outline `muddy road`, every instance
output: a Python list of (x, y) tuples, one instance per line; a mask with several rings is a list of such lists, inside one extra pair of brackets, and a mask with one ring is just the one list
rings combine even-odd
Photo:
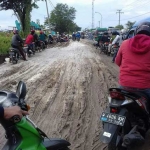
[[(35, 55), (26, 62), (21, 61), (16, 65), (6, 64), (0, 65), (0, 89), (6, 89), (15, 91), (18, 82), (21, 80), (25, 82), (27, 86), (27, 102), (31, 105), (30, 117), (49, 137), (53, 138), (57, 137), (67, 139), (72, 144), (70, 148), (73, 150), (101, 150), (105, 149), (105, 145), (102, 144), (99, 139), (100, 133), (102, 129), (99, 118), (107, 103), (107, 94), (110, 87), (117, 87), (118, 67), (111, 63), (111, 59), (98, 52), (88, 41), (85, 40), (80, 42), (72, 42), (68, 45), (59, 46), (44, 50), (44, 51)], [(3, 128), (0, 126), (0, 150), (5, 141)], [(143, 150), (149, 150), (144, 148)]]

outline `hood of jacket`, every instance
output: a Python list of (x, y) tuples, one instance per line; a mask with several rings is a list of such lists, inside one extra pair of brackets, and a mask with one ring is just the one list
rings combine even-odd
[(140, 34), (138, 35), (137, 35), (134, 37), (130, 39), (129, 40), (129, 47), (132, 52), (141, 54), (144, 53), (148, 53), (146, 52), (150, 51), (150, 36), (144, 35), (145, 34)]

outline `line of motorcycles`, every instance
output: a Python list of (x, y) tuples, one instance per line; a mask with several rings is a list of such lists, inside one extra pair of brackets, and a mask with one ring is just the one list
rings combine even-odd
[(113, 56), (116, 51), (118, 51), (119, 47), (119, 44), (115, 43), (117, 44), (110, 45), (109, 42), (100, 42), (98, 45), (98, 43), (95, 45), (97, 50), (98, 47), (101, 51), (102, 54), (102, 52), (108, 56)]
[[(26, 57), (31, 57), (31, 55), (35, 55), (35, 52), (38, 51), (39, 51), (39, 52), (44, 50), (47, 46), (48, 45), (44, 42), (42, 41), (38, 41), (36, 42), (32, 42), (32, 44), (30, 45), (26, 45), (28, 44), (23, 43), (22, 47), (23, 49), (23, 53), (24, 53)], [(22, 57), (18, 49), (16, 48), (12, 48), (12, 47), (8, 50), (10, 50), (9, 53), (10, 63), (17, 64), (18, 60), (21, 59), (22, 59)]]

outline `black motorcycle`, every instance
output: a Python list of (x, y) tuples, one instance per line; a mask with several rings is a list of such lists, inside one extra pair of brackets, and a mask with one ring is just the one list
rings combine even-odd
[(31, 57), (32, 54), (35, 55), (35, 45), (33, 41), (32, 46), (30, 45), (24, 44), (24, 45), (23, 49), (27, 56), (30, 57)]
[(150, 122), (149, 110), (149, 106), (148, 99), (146, 95), (140, 92), (134, 92), (122, 89), (116, 88), (110, 88), (109, 90), (110, 96), (108, 97), (109, 101), (109, 105), (106, 110), (106, 111), (102, 113), (100, 120), (102, 121), (103, 125), (103, 131), (100, 138), (102, 142), (108, 145), (108, 150), (126, 150), (132, 148), (133, 146), (137, 146), (143, 144), (145, 136), (146, 133), (149, 128)]
[(11, 63), (16, 64), (17, 64), (18, 61), (20, 57), (20, 53), (18, 49), (16, 48), (10, 48), (9, 54), (10, 60)]

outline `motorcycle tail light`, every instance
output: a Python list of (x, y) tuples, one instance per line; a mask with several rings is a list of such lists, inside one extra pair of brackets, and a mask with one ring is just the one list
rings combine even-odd
[(113, 99), (121, 100), (125, 100), (125, 96), (121, 93), (117, 91), (111, 91), (110, 93), (110, 97)]
[(117, 109), (113, 108), (111, 108), (111, 113), (117, 113), (119, 111)]

